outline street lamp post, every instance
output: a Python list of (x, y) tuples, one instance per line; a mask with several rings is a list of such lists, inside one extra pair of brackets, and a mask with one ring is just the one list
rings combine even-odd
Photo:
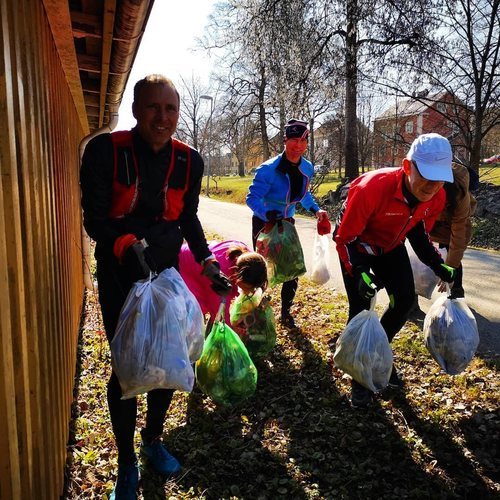
[(208, 95), (201, 95), (199, 100), (205, 99), (210, 101), (210, 109), (209, 124), (208, 147), (207, 170), (206, 196), (209, 197), (209, 188), (210, 170), (211, 148), (212, 123), (213, 107), (213, 97)]

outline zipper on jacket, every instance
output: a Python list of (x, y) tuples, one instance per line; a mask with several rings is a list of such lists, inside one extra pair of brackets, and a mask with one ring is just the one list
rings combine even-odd
[(413, 212), (410, 211), (410, 215), (405, 223), (399, 232), (396, 237), (389, 246), (389, 248), (392, 248), (395, 243), (400, 239), (400, 236), (406, 228), (411, 221), (413, 217)]
[(130, 180), (129, 166), (127, 150), (125, 150), (123, 151), (124, 155), (126, 168), (127, 180), (127, 186), (129, 186), (131, 185)]

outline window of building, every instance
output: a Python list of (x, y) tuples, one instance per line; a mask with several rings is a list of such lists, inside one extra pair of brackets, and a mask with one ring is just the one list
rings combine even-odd
[(323, 147), (326, 148), (329, 146), (329, 141), (326, 137), (324, 140), (323, 138)]
[(439, 112), (445, 113), (447, 109), (447, 107), (445, 103), (440, 102), (437, 104), (437, 108)]
[(413, 122), (411, 121), (407, 121), (405, 125), (405, 130), (407, 134), (412, 134), (413, 132)]

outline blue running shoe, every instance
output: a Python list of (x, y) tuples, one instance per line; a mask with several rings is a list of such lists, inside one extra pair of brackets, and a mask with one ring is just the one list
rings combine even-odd
[(139, 470), (137, 464), (127, 464), (119, 466), (118, 471), (118, 475), (115, 487), (110, 496), (110, 500), (137, 500), (137, 492), (139, 481)]
[(179, 461), (169, 453), (163, 444), (160, 438), (156, 438), (149, 444), (142, 443), (141, 448), (141, 454), (157, 472), (166, 476), (171, 476), (177, 474), (181, 468)]

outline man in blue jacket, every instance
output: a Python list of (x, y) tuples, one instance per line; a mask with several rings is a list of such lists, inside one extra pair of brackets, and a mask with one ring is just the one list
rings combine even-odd
[[(272, 223), (283, 218), (293, 223), (297, 203), (300, 203), (307, 210), (315, 214), (319, 223), (318, 228), (326, 226), (326, 233), (329, 233), (329, 223), (326, 211), (320, 209), (316, 201), (308, 189), (314, 172), (313, 164), (303, 157), (307, 149), (309, 130), (307, 122), (293, 119), (288, 121), (285, 127), (284, 146), (284, 152), (265, 162), (258, 168), (246, 199), (247, 204), (253, 212), (252, 223), (252, 236), (254, 248), (259, 233), (268, 222)], [(297, 328), (290, 311), (298, 284), (298, 277), (283, 284), (281, 292), (281, 323), (288, 329)]]

